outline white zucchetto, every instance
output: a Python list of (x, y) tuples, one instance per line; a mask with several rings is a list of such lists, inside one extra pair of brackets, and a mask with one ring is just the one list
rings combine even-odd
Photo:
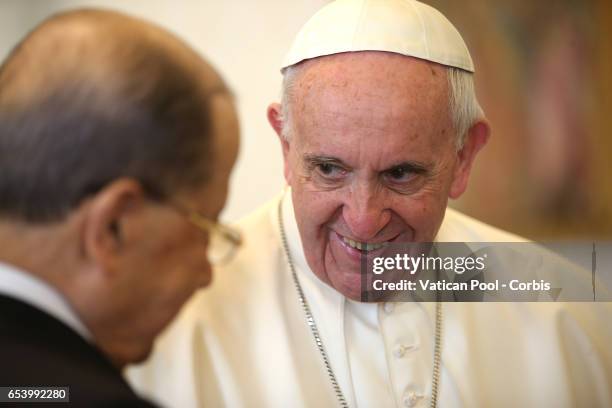
[(299, 32), (283, 62), (281, 70), (304, 60), (322, 56), (346, 52), (363, 51), (386, 51), (414, 57), (474, 72), (474, 66), (466, 44), (457, 30), (444, 15), (432, 7), (414, 0), (335, 0), (322, 8), (308, 20)]

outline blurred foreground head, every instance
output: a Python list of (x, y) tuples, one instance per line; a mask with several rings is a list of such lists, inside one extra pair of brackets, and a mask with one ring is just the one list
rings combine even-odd
[[(0, 259), (42, 278), (61, 292), (87, 328), (96, 344), (118, 365), (143, 359), (149, 353), (154, 336), (171, 320), (194, 291), (210, 282), (211, 270), (206, 250), (214, 223), (225, 202), (228, 178), (237, 154), (238, 128), (235, 111), (225, 84), (212, 67), (184, 43), (160, 27), (111, 11), (81, 10), (56, 15), (40, 24), (12, 51), (0, 69)], [(201, 229), (193, 222), (195, 212)]]

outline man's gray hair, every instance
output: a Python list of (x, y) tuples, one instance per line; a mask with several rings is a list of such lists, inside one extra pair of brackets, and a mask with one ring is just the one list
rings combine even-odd
[[(131, 178), (139, 181), (149, 198), (164, 201), (181, 191), (198, 188), (208, 181), (213, 173), (212, 162), (213, 125), (212, 98), (216, 93), (225, 94), (226, 89), (221, 80), (210, 74), (208, 65), (185, 44), (162, 29), (114, 12), (101, 10), (77, 10), (55, 15), (34, 29), (11, 53), (0, 67), (0, 217), (40, 223), (61, 221), (85, 200), (119, 178)], [(51, 52), (54, 58), (46, 63)]]
[[(479, 120), (484, 119), (484, 113), (477, 100), (472, 73), (458, 68), (451, 67), (447, 67), (449, 87), (450, 93), (449, 104), (455, 131), (457, 135), (456, 146), (458, 150), (462, 148), (467, 133), (471, 126)], [(293, 97), (295, 83), (295, 79), (300, 70), (302, 64), (296, 64), (285, 69), (283, 73), (281, 104), (282, 135), (285, 140), (289, 140), (292, 132), (292, 125), (290, 103)]]

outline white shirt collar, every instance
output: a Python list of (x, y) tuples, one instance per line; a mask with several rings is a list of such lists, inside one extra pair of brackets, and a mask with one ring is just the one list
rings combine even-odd
[(0, 262), (0, 294), (8, 296), (24, 302), (49, 314), (70, 327), (88, 341), (92, 336), (65, 299), (57, 290), (47, 283), (40, 279), (11, 265)]

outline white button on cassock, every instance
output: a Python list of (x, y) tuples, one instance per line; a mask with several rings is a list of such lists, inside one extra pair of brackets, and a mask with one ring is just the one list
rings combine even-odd
[(395, 306), (394, 303), (390, 302), (385, 302), (383, 308), (384, 310), (387, 314), (391, 314), (394, 310)]
[(414, 345), (399, 344), (395, 346), (393, 353), (396, 358), (402, 358), (406, 353), (407, 352), (412, 350), (416, 348), (415, 347)]
[(403, 402), (404, 406), (410, 408), (414, 407), (423, 399), (423, 395), (417, 393), (413, 391), (409, 391), (411, 392), (406, 392), (404, 395)]

